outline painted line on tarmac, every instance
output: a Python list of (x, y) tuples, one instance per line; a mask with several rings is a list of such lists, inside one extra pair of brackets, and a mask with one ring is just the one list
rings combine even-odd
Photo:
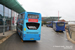
[[(63, 38), (64, 40), (68, 40), (65, 38), (64, 37), (60, 36), (61, 38)], [(59, 36), (59, 35), (58, 35)]]
[[(61, 36), (59, 37), (64, 38), (64, 40), (69, 40)], [(59, 35), (56, 34), (58, 37)], [(59, 34), (62, 34), (62, 33), (59, 33)], [(55, 34), (56, 32), (54, 33)], [(58, 33), (58, 32), (57, 32)]]
[(60, 32), (59, 34), (61, 34)]

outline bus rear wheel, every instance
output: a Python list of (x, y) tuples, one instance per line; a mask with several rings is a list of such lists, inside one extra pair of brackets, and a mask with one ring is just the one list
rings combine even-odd
[(36, 40), (32, 41), (35, 42), (36, 42)]
[(21, 38), (21, 42), (25, 42), (22, 40)]
[(18, 31), (15, 32), (18, 33)]

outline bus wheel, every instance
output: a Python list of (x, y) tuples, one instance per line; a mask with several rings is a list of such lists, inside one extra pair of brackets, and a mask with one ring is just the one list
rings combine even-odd
[(18, 29), (17, 28), (16, 33), (18, 33)]
[(36, 40), (32, 41), (35, 42), (36, 42)]
[(18, 31), (15, 32), (18, 33)]
[(25, 42), (22, 40), (21, 38), (21, 42)]

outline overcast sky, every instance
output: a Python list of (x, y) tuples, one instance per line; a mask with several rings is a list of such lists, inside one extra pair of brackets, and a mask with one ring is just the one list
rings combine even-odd
[(62, 19), (69, 20), (74, 20), (75, 22), (75, 0), (18, 0), (18, 1), (26, 11), (38, 12), (42, 14), (43, 18), (44, 17), (48, 16), (46, 17), (54, 16), (58, 16), (58, 10), (59, 12), (59, 16), (63, 17), (62, 18)]

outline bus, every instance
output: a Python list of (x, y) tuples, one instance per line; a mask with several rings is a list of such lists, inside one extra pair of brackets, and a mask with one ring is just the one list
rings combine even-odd
[(53, 27), (53, 21), (47, 21), (49, 22), (45, 22), (47, 23), (46, 26), (49, 27)]
[(21, 38), (23, 42), (24, 41), (33, 41), (40, 40), (41, 32), (41, 14), (40, 13), (32, 12), (22, 12), (24, 13), (20, 13), (18, 17), (17, 24), (17, 32)]
[(53, 22), (53, 29), (56, 31), (65, 31), (65, 22), (64, 22), (57, 21)]

